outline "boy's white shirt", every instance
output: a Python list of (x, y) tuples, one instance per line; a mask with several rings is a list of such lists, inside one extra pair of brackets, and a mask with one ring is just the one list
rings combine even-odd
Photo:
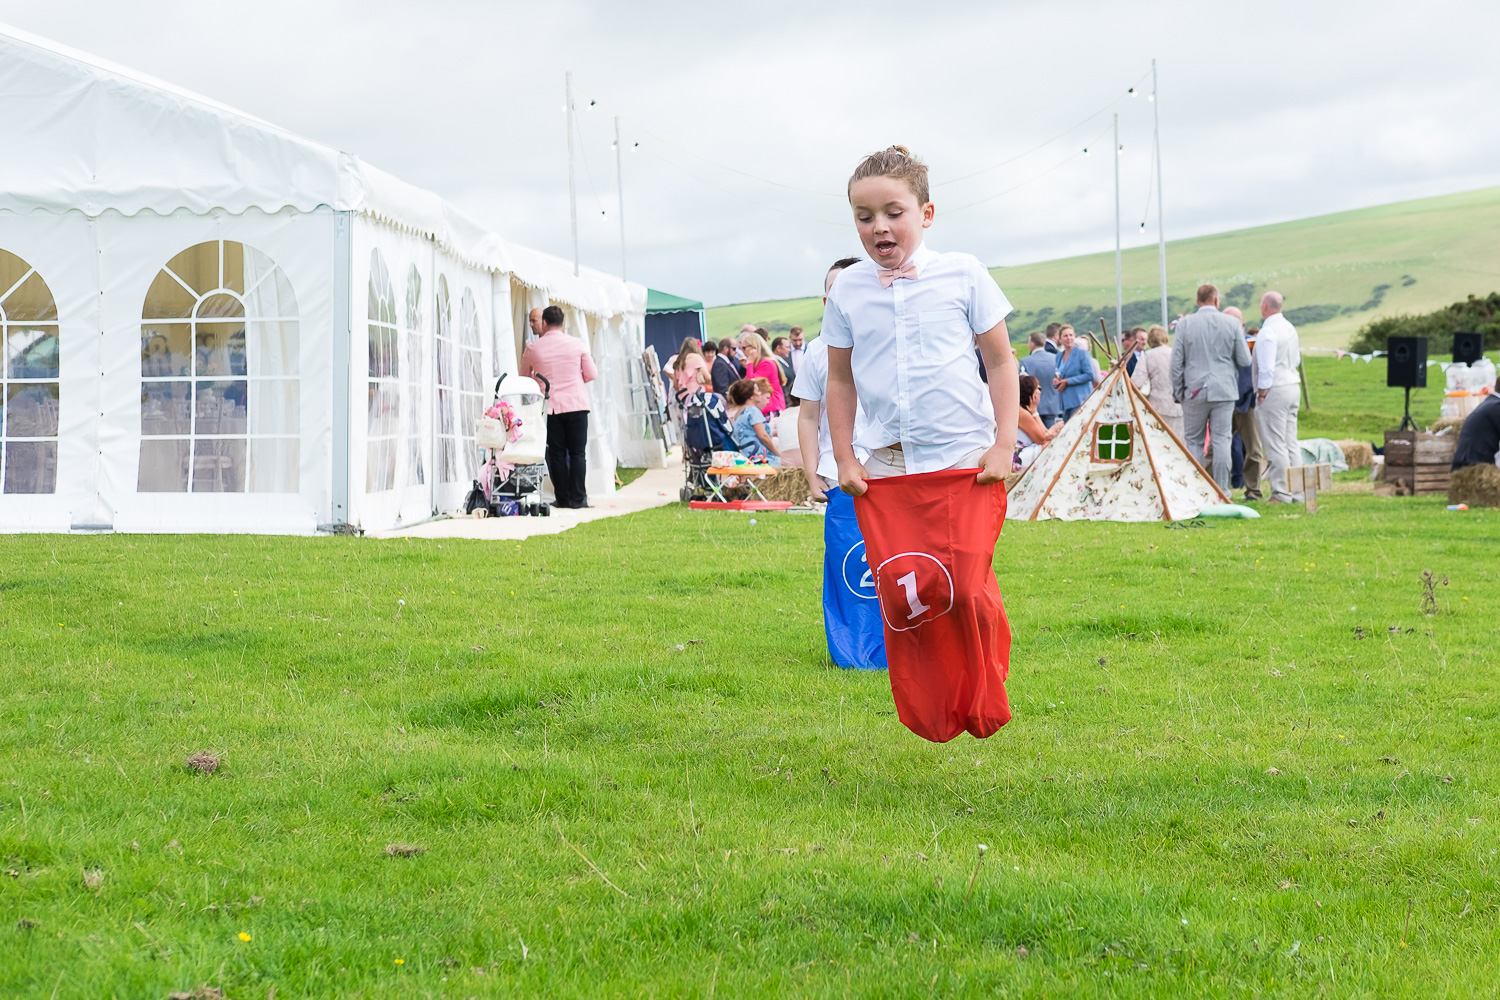
[(889, 288), (881, 288), (875, 263), (864, 260), (844, 270), (830, 291), (819, 338), (830, 347), (850, 348), (856, 392), (866, 419), (855, 429), (854, 444), (868, 451), (900, 442), (910, 474), (948, 469), (967, 454), (994, 444), (995, 420), (988, 388), (980, 379), (974, 337), (996, 327), (1013, 309), (984, 265), (970, 254), (933, 252), (923, 245), (910, 256), (920, 275), (917, 280), (897, 279)]
[[(820, 336), (806, 345), (793, 390), (794, 395), (805, 401), (822, 403), (825, 399), (828, 370), (828, 344)], [(830, 430), (827, 417), (827, 408), (823, 405), (819, 425), (819, 457), (816, 472), (826, 480), (836, 483), (838, 479), (836, 462), (833, 455)], [(863, 407), (856, 405), (855, 437), (858, 438), (865, 422)], [(856, 457), (863, 462), (868, 455), (868, 450), (856, 444)]]

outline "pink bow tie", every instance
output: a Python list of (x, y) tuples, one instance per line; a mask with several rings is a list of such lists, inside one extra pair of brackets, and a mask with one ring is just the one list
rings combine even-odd
[(916, 281), (919, 276), (916, 265), (909, 261), (895, 269), (877, 268), (877, 275), (883, 288), (890, 288), (898, 278), (903, 278)]

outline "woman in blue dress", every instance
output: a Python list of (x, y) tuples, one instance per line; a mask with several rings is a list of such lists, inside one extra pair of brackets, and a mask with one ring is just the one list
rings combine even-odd
[(1062, 349), (1058, 357), (1054, 386), (1061, 392), (1064, 420), (1069, 420), (1093, 390), (1095, 375), (1087, 350), (1077, 339), (1074, 329), (1070, 326), (1064, 326), (1059, 332), (1059, 343)]
[(780, 467), (781, 462), (780, 454), (768, 430), (763, 407), (769, 404), (772, 394), (768, 380), (764, 378), (740, 379), (728, 387), (729, 405), (728, 412), (732, 436), (736, 447), (745, 455), (757, 461)]

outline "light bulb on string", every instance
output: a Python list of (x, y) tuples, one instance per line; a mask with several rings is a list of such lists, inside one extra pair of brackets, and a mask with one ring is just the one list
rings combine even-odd
[(1130, 97), (1134, 98), (1138, 96), (1135, 87), (1130, 87), (1127, 92)]
[(1153, 93), (1149, 95), (1147, 97), (1148, 102), (1154, 102), (1156, 95)]
[(1083, 154), (1086, 156), (1090, 156), (1090, 152), (1088, 148), (1084, 146), (1083, 150)]
[(592, 99), (589, 102), (589, 108), (593, 108), (596, 104), (596, 100)]

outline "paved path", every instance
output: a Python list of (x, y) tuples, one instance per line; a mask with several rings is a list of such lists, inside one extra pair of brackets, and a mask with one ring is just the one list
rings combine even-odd
[(637, 479), (608, 497), (591, 499), (592, 508), (577, 510), (554, 509), (549, 517), (521, 516), (476, 518), (458, 517), (433, 520), (405, 528), (382, 532), (373, 532), (367, 537), (380, 538), (417, 537), (430, 538), (460, 538), (490, 540), (519, 540), (538, 535), (556, 534), (582, 523), (613, 517), (677, 502), (684, 479), (683, 468), (674, 458), (665, 469), (648, 469)]

